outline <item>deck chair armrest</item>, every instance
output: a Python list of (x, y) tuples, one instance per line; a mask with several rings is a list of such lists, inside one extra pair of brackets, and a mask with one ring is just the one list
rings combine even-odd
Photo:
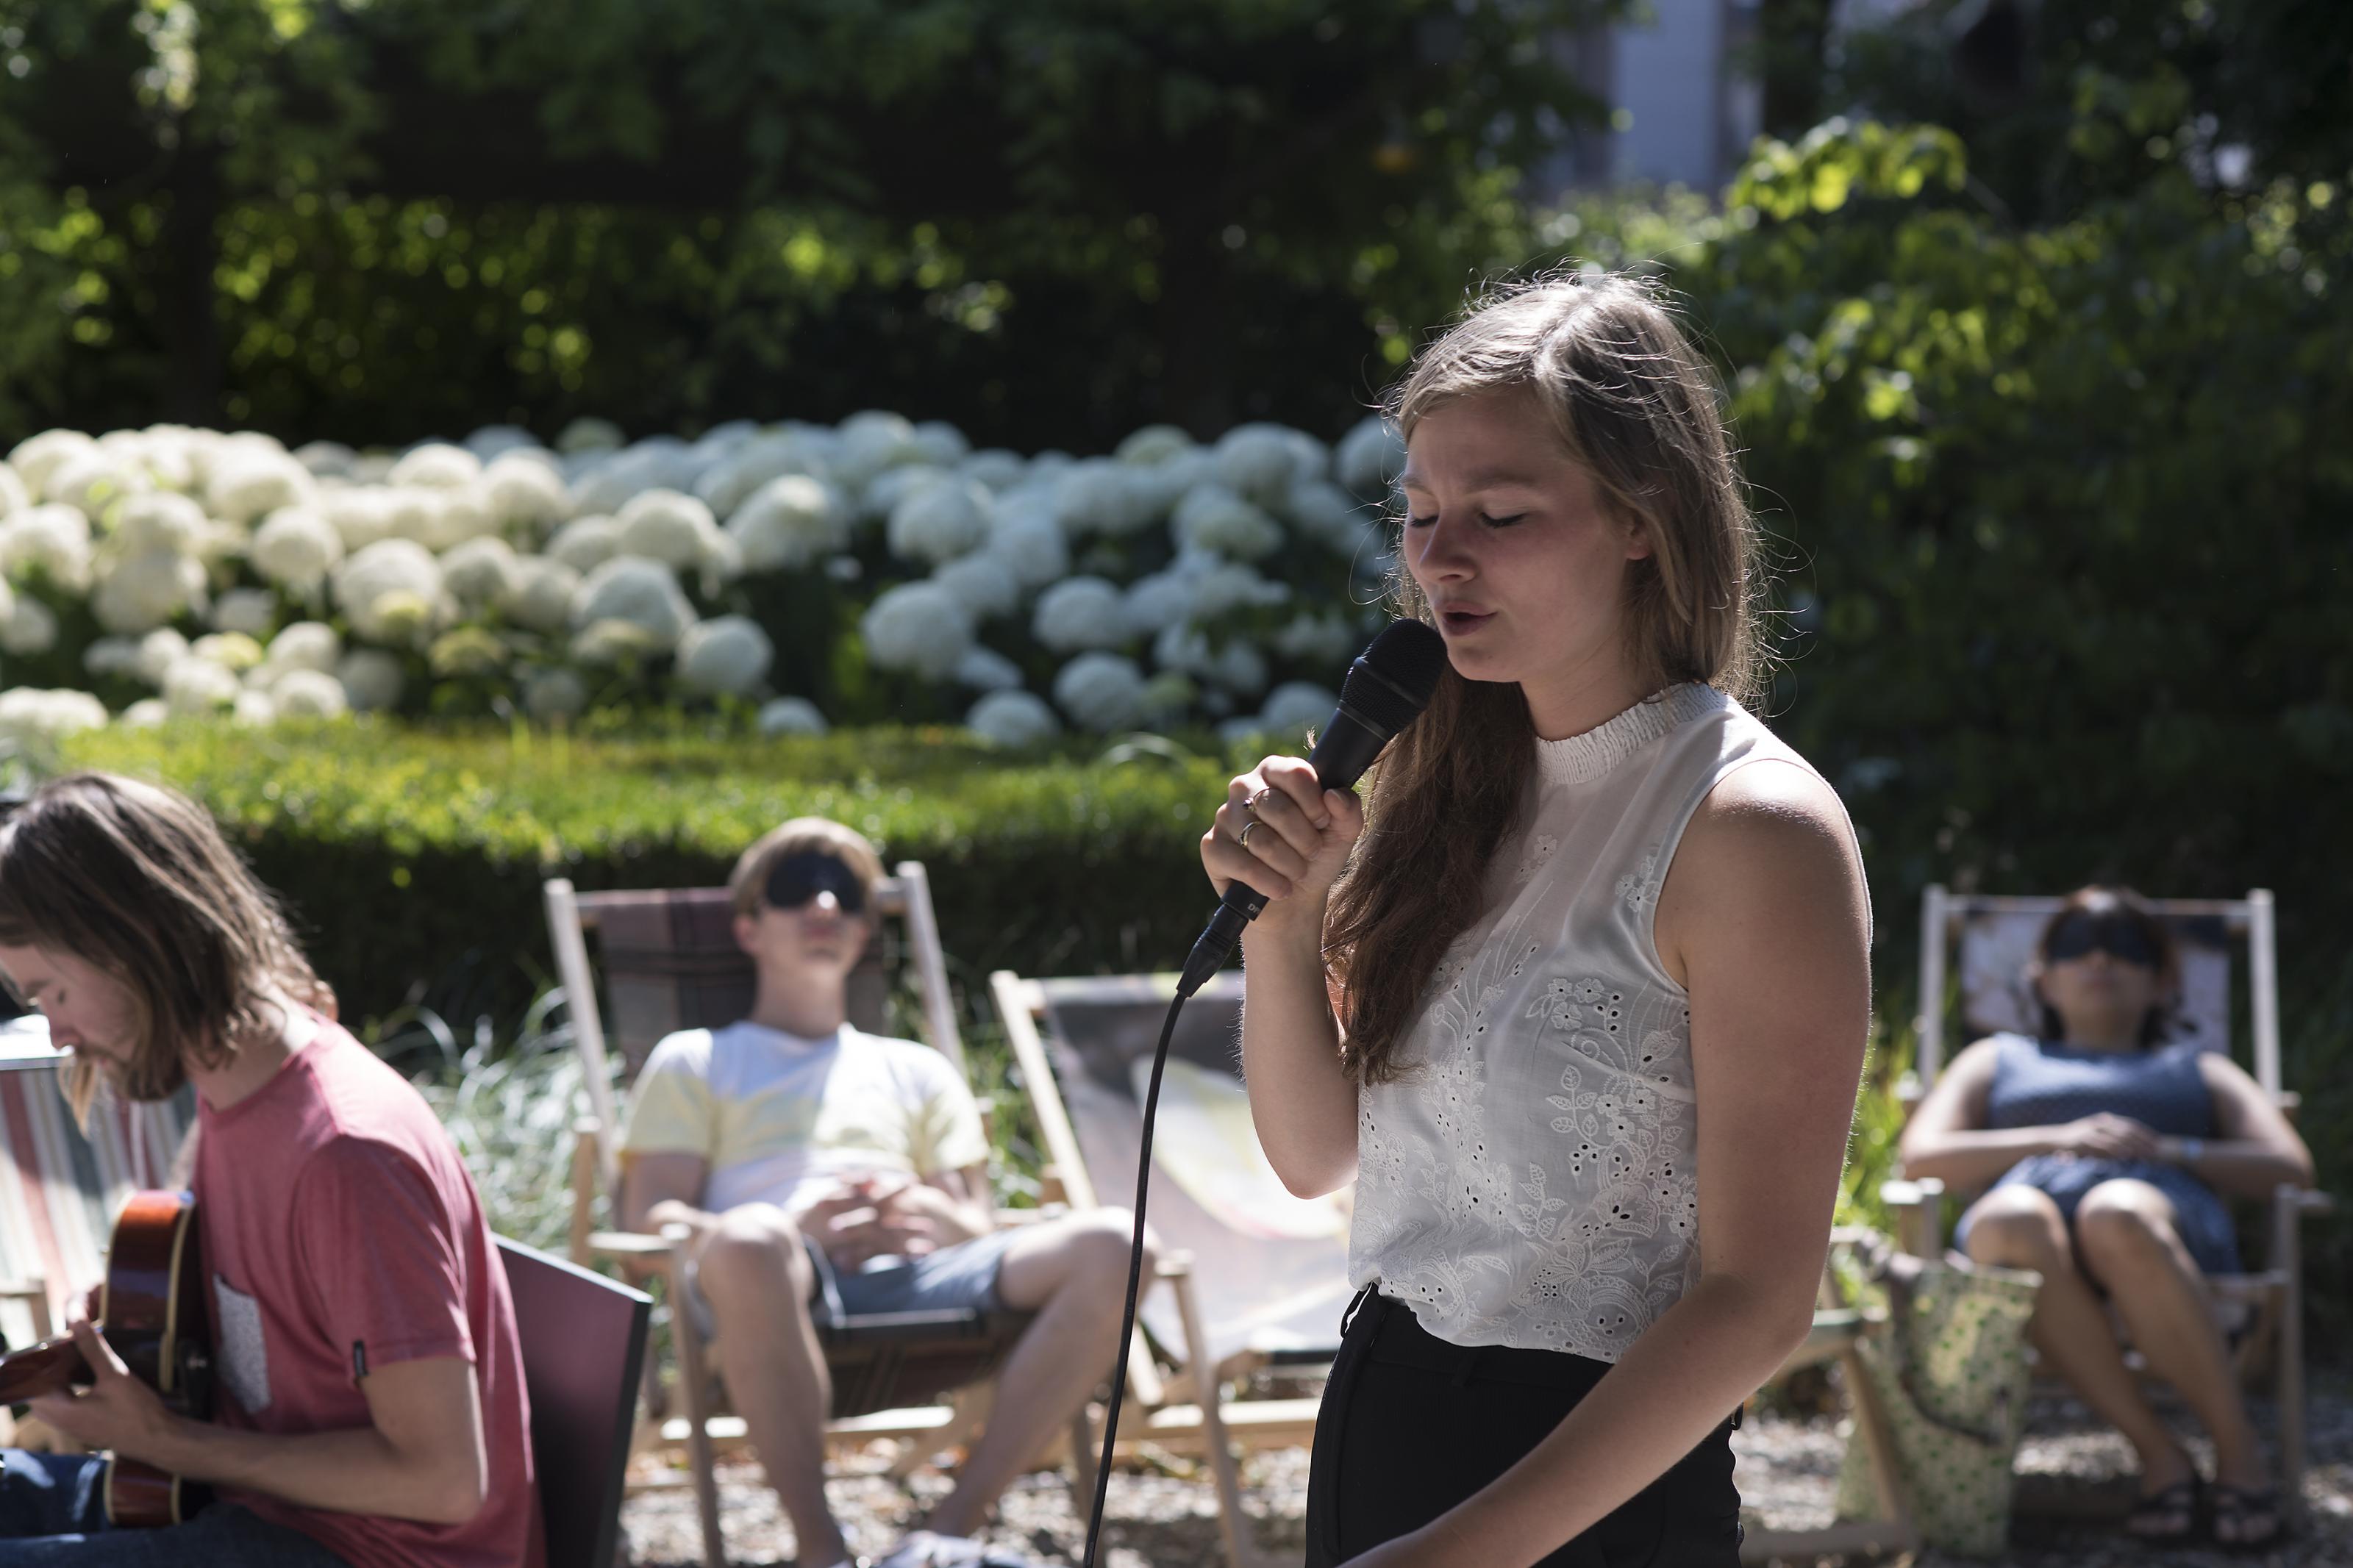
[(667, 1257), (673, 1249), (673, 1242), (662, 1237), (627, 1232), (598, 1231), (589, 1237), (591, 1248), (596, 1254), (606, 1257), (658, 1259)]
[(2335, 1214), (2337, 1205), (2333, 1194), (2316, 1188), (2302, 1188), (2284, 1184), (2275, 1192), (2274, 1201), (2283, 1204), (2293, 1204), (2301, 1216), (2308, 1217), (2324, 1216)]
[(47, 1289), (38, 1283), (20, 1286), (0, 1286), (0, 1300), (28, 1301), (47, 1300)]

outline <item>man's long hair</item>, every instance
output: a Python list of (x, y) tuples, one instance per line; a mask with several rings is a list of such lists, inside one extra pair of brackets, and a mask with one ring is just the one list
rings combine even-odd
[[(233, 1058), (238, 1042), (272, 1022), (267, 995), (276, 989), (333, 1016), (336, 998), (301, 953), (279, 903), (237, 856), (205, 811), (173, 790), (118, 775), (82, 772), (45, 783), (0, 828), (0, 943), (69, 952), (125, 987), (131, 1002), (132, 1037), (121, 1090), (133, 1100), (166, 1100), (185, 1083), (184, 1054), (208, 1067)], [(98, 1088), (95, 1067), (78, 1056), (66, 1067), (65, 1090), (78, 1116), (85, 1116)]]
[[(1764, 583), (1757, 536), (1725, 434), (1715, 381), (1670, 314), (1643, 284), (1626, 277), (1568, 275), (1514, 287), (1485, 300), (1424, 352), (1391, 399), (1388, 411), (1406, 439), (1433, 409), (1465, 397), (1504, 391), (1529, 395), (1544, 408), (1567, 454), (1592, 472), (1608, 508), (1644, 525), (1651, 553), (1628, 563), (1625, 622), (1631, 664), (1646, 692), (1687, 680), (1706, 683), (1737, 700), (1751, 699), (1763, 673), (1757, 600)], [(1440, 959), (1477, 917), (1486, 868), (1526, 804), (1537, 737), (1516, 684), (1467, 681), (1449, 667), (1422, 718), (1391, 742), (1368, 789), (1366, 828), (1331, 899), (1324, 942), (1339, 984), (1347, 1062), (1362, 1083), (1396, 1077), (1398, 1046)], [(1402, 546), (1391, 585), (1402, 615), (1430, 621), (1430, 609), (1404, 567)]]

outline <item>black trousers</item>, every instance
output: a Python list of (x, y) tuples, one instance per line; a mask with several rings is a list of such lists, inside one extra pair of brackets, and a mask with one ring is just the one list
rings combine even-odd
[[(1501, 1347), (1468, 1349), (1440, 1340), (1420, 1326), (1409, 1308), (1372, 1291), (1355, 1302), (1316, 1421), (1306, 1513), (1307, 1568), (1329, 1568), (1426, 1524), (1482, 1489), (1531, 1451), (1610, 1369), (1609, 1363), (1567, 1353)], [(1583, 1533), (1542, 1559), (1538, 1568), (1736, 1568), (1741, 1533), (1729, 1436), (1739, 1423), (1738, 1410), (1663, 1475)]]

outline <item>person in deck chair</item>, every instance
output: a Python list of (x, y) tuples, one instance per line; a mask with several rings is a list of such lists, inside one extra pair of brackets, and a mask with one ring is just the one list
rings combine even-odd
[(655, 1047), (633, 1089), (622, 1142), (624, 1225), (645, 1231), (680, 1221), (692, 1229), (689, 1308), (712, 1335), (727, 1393), (795, 1529), (799, 1563), (823, 1568), (854, 1561), (823, 1491), (823, 1430), (832, 1395), (810, 1306), (829, 1271), (846, 1315), (976, 1307), (1037, 1314), (1001, 1370), (988, 1426), (960, 1469), (954, 1491), (883, 1561), (892, 1568), (938, 1568), (1003, 1561), (970, 1542), (997, 1497), (1107, 1377), (1116, 1352), (1131, 1248), (1131, 1215), (1106, 1208), (1005, 1230), (994, 1227), (980, 1113), (956, 1068), (925, 1045), (867, 1035), (846, 1022), (846, 984), (873, 931), (872, 897), (882, 868), (873, 846), (849, 826), (813, 816), (785, 822), (741, 855), (731, 879), (736, 940), (756, 966), (752, 1013), (728, 1027), (672, 1033)]

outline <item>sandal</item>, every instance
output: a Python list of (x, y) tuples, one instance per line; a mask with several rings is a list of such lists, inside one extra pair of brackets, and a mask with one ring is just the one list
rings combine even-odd
[(2196, 1534), (2200, 1482), (2194, 1474), (2190, 1479), (2174, 1483), (2139, 1499), (2125, 1519), (2126, 1532), (2143, 1542), (2161, 1544), (2177, 1543), (2189, 1540)]
[[(2217, 1544), (2233, 1550), (2262, 1550), (2279, 1542), (2285, 1528), (2276, 1487), (2242, 1488), (2217, 1482), (2212, 1489), (2213, 1538)], [(2259, 1533), (2250, 1533), (2251, 1521), (2263, 1521), (2267, 1527)], [(2232, 1532), (2226, 1535), (2221, 1529), (2226, 1520), (2232, 1524)]]

